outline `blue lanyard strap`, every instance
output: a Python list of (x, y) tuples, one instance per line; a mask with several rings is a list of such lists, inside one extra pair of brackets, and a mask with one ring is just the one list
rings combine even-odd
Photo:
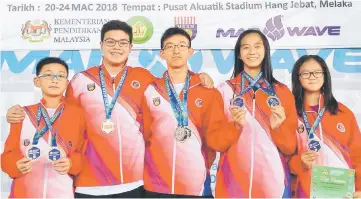
[[(251, 78), (247, 73), (243, 72), (242, 71), (241, 80), (242, 86), (241, 91), (239, 95), (242, 96), (246, 93), (251, 89), (253, 89), (251, 88), (256, 85), (259, 80), (260, 80), (262, 76), (262, 72), (258, 74), (256, 78), (254, 79)], [(249, 82), (249, 85), (245, 90), (244, 86), (245, 88), (245, 78), (247, 78)], [(246, 76), (247, 74), (248, 78)]]
[(187, 75), (183, 90), (183, 101), (181, 101), (173, 86), (169, 80), (169, 75), (166, 71), (164, 80), (165, 80), (166, 89), (168, 94), (173, 112), (177, 120), (178, 124), (178, 126), (185, 127), (183, 126), (188, 126), (188, 104), (187, 106), (188, 93), (190, 82), (190, 77), (189, 72)]
[(99, 70), (100, 81), (103, 99), (105, 109), (106, 117), (107, 120), (111, 118), (112, 111), (119, 96), (123, 85), (124, 85), (125, 79), (127, 75), (128, 69), (127, 71), (127, 67), (125, 67), (125, 68), (114, 94), (114, 95), (110, 104), (109, 106), (108, 94), (107, 93), (105, 80), (104, 73), (102, 69), (102, 67), (100, 67)]
[(43, 105), (39, 105), (37, 115), (37, 126), (41, 125), (40, 124), (41, 117), (43, 117), (46, 124), (40, 131), (37, 130), (34, 136), (32, 145), (37, 145), (40, 138), (44, 135), (47, 130), (51, 130), (49, 131), (53, 134), (48, 136), (52, 136), (52, 140), (51, 145), (52, 147), (56, 147), (57, 146), (56, 141), (56, 132), (53, 132), (53, 128), (52, 126), (62, 113), (64, 109), (64, 106), (58, 111), (54, 114), (52, 118), (50, 120), (46, 112), (42, 106)]
[[(258, 82), (261, 78), (262, 76), (262, 72), (258, 74), (258, 76), (254, 79), (245, 72), (243, 70), (242, 75), (242, 90), (241, 95), (242, 95), (247, 92), (253, 87), (257, 87), (255, 88), (260, 89), (263, 91), (268, 95), (273, 96), (277, 96), (275, 91), (274, 90), (272, 85), (265, 79), (264, 80), (267, 86), (267, 88), (263, 88)], [(246, 78), (250, 83), (249, 88), (248, 86), (245, 90), (244, 87), (244, 78)]]
[(304, 111), (303, 110), (302, 115), (305, 125), (306, 129), (308, 133), (308, 137), (309, 139), (313, 139), (314, 137), (314, 133), (322, 118), (326, 109), (326, 107), (322, 108), (320, 112), (319, 112), (315, 122), (314, 123), (312, 127), (311, 127), (307, 118), (306, 112)]

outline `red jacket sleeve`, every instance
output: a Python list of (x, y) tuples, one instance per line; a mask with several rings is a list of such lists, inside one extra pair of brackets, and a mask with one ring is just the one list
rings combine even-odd
[(22, 128), (22, 121), (21, 123), (17, 123), (11, 124), (10, 128), (10, 132), (5, 144), (4, 152), (1, 155), (1, 169), (6, 173), (13, 179), (21, 176), (22, 174), (18, 169), (15, 163), (24, 157), (20, 150), (20, 136)]
[(294, 96), (286, 86), (285, 87), (281, 92), (283, 92), (279, 95), (282, 95), (281, 101), (281, 105), (282, 105), (285, 111), (286, 118), (279, 128), (272, 130), (271, 131), (271, 135), (273, 140), (278, 148), (281, 152), (282, 153), (286, 155), (291, 155), (295, 153), (296, 149), (297, 142), (296, 133), (298, 119), (297, 118), (297, 113), (295, 105)]
[(80, 111), (80, 116), (79, 122), (80, 128), (79, 127), (80, 132), (78, 132), (79, 137), (75, 147), (71, 148), (71, 150), (69, 153), (68, 157), (71, 161), (71, 167), (68, 173), (75, 176), (79, 174), (86, 163), (85, 152), (86, 142), (85, 138), (86, 128), (86, 121), (84, 117), (83, 111), (79, 108), (78, 115)]
[(210, 97), (210, 103), (206, 107), (206, 111), (203, 117), (204, 118), (203, 123), (203, 130), (205, 133), (206, 142), (209, 147), (217, 151), (222, 152), (226, 150), (234, 143), (238, 140), (241, 131), (237, 129), (234, 122), (228, 122), (228, 121), (225, 115), (224, 108), (223, 100), (221, 95), (217, 89), (213, 89), (212, 95), (208, 97)]
[(355, 170), (355, 187), (356, 191), (361, 191), (361, 133), (356, 120), (355, 116), (352, 114), (351, 121), (351, 135), (348, 148), (349, 147), (352, 164), (352, 166)]

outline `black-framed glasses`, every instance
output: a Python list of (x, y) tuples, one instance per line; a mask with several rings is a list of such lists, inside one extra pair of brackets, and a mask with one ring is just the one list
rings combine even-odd
[(67, 75), (61, 74), (50, 74), (44, 73), (46, 74), (42, 74), (38, 75), (38, 77), (42, 77), (48, 80), (53, 80), (55, 78), (59, 81), (67, 80)]
[(303, 79), (309, 79), (311, 76), (312, 74), (315, 78), (319, 78), (323, 77), (324, 73), (324, 71), (320, 70), (321, 71), (307, 72), (303, 72), (298, 75)]
[(114, 47), (118, 42), (119, 47), (128, 47), (130, 43), (129, 41), (124, 39), (119, 40), (111, 39), (113, 38), (109, 38), (103, 41), (104, 42), (106, 46), (110, 47)]
[(180, 44), (176, 45), (172, 44), (168, 44), (162, 48), (164, 49), (162, 50), (167, 51), (174, 51), (177, 46), (179, 50), (180, 51), (184, 51), (189, 49), (189, 46), (185, 44)]

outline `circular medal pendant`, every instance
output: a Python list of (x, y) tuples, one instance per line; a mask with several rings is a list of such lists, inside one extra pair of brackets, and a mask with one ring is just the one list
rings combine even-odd
[(49, 151), (48, 155), (48, 159), (51, 161), (56, 161), (60, 159), (61, 158), (61, 154), (60, 150), (56, 147), (54, 147)]
[(231, 100), (231, 105), (241, 107), (239, 108), (243, 108), (245, 104), (244, 103), (244, 98), (240, 96), (237, 97)]
[(271, 96), (267, 98), (267, 103), (269, 107), (276, 106), (280, 105), (280, 102), (278, 98), (274, 96)]
[(101, 125), (101, 129), (103, 133), (108, 134), (112, 133), (114, 131), (115, 127), (114, 123), (109, 119), (107, 120), (105, 120)]
[(186, 126), (187, 127), (178, 127), (175, 132), (175, 139), (178, 141), (183, 143), (184, 142), (191, 137), (191, 133), (192, 134), (190, 129)]
[(185, 136), (186, 133), (184, 128), (182, 127), (177, 127), (177, 129), (175, 131), (175, 135), (174, 135), (176, 140), (180, 142), (184, 142), (186, 138), (186, 134)]
[(315, 139), (311, 139), (310, 141), (309, 139), (308, 145), (308, 149), (312, 151), (318, 152), (321, 148), (320, 142), (319, 141)]
[(34, 146), (32, 146), (27, 152), (27, 157), (33, 160), (38, 159), (36, 158), (40, 157), (40, 149), (38, 147)]

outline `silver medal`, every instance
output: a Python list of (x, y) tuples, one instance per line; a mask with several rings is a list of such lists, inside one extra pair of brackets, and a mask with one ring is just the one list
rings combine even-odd
[(187, 127), (178, 127), (175, 132), (175, 139), (178, 141), (183, 143), (184, 142), (190, 138), (192, 133), (191, 129), (186, 126)]

